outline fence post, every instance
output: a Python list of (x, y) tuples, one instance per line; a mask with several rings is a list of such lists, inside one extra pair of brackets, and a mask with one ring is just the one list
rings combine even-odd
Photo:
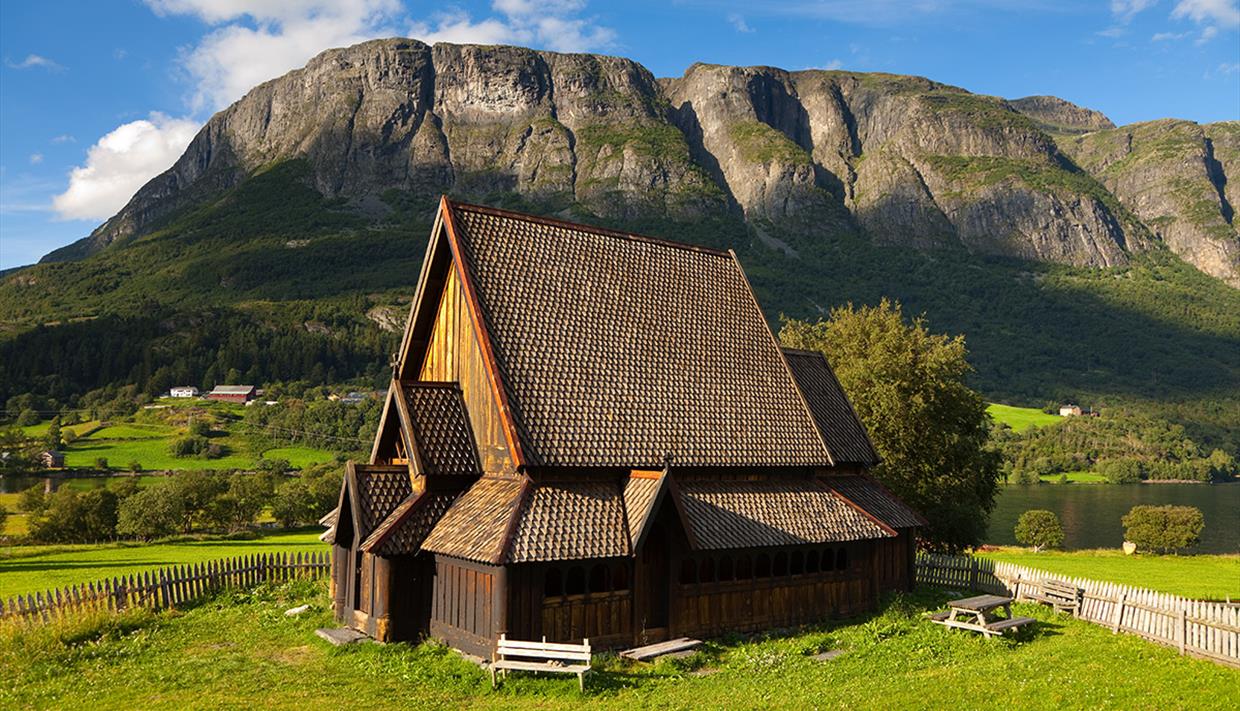
[(1121, 625), (1123, 612), (1126, 596), (1126, 592), (1121, 592), (1118, 599), (1112, 627), (1113, 634), (1117, 633)]
[(978, 588), (979, 566), (979, 562), (976, 557), (970, 556), (969, 587), (971, 591), (976, 591)]
[(1186, 651), (1187, 615), (1184, 607), (1182, 605), (1178, 611), (1178, 622), (1176, 631), (1178, 640), (1178, 648), (1180, 655), (1184, 655)]

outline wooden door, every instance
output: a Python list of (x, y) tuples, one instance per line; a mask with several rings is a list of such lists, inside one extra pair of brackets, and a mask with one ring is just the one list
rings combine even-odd
[(657, 522), (652, 527), (641, 551), (641, 588), (638, 592), (642, 602), (640, 614), (645, 618), (638, 620), (638, 633), (644, 635), (649, 643), (667, 639), (669, 623), (670, 559), (668, 548), (669, 540), (663, 522)]

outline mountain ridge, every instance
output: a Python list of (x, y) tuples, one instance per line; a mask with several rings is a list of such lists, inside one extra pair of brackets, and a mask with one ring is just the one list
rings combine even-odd
[[(506, 192), (615, 220), (653, 215), (682, 222), (735, 213), (775, 240), (860, 233), (877, 242), (916, 248), (958, 245), (972, 252), (1096, 268), (1124, 266), (1133, 254), (1166, 247), (1207, 273), (1240, 287), (1240, 245), (1225, 189), (1210, 207), (1205, 191), (1181, 200), (1173, 183), (1240, 185), (1231, 161), (1215, 165), (1180, 156), (1143, 170), (1152, 181), (1097, 176), (1074, 157), (1096, 132), (1121, 131), (1102, 115), (1050, 96), (1008, 100), (980, 95), (917, 76), (694, 64), (680, 77), (658, 78), (638, 63), (621, 57), (547, 52), (514, 47), (438, 44), (391, 38), (326, 51), (301, 68), (260, 85), (209, 120), (174, 166), (145, 185), (123, 209), (83, 240), (49, 254), (44, 261), (77, 259), (140, 235), (163, 216), (236, 185), (272, 161), (302, 156), (310, 162), (314, 189), (330, 197), (347, 197), (363, 209), (387, 188), (481, 196)], [(1211, 132), (1232, 135), (1227, 124), (1212, 124)], [(1184, 156), (1207, 149), (1182, 142)]]

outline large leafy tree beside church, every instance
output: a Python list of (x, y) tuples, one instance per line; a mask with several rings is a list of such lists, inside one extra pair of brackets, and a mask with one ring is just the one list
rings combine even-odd
[(963, 337), (930, 334), (921, 318), (905, 320), (900, 304), (883, 299), (879, 305), (855, 307), (851, 304), (832, 310), (827, 319), (814, 322), (786, 320), (779, 334), (784, 346), (824, 352), (883, 460), (874, 473), (880, 480), (927, 518), (930, 525), (922, 531), (924, 545), (933, 549), (954, 550), (981, 544), (996, 496), (1000, 457), (988, 447), (989, 420), (983, 399), (964, 383), (971, 370)]

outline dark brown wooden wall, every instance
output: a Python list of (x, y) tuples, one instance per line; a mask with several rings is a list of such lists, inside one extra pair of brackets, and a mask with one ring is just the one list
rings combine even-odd
[(549, 564), (530, 564), (514, 566), (509, 570), (508, 621), (507, 633), (513, 638), (538, 640), (545, 636), (548, 641), (573, 642), (589, 639), (593, 647), (625, 646), (633, 640), (633, 563), (627, 559), (595, 559)]
[(478, 656), (489, 657), (494, 642), (501, 631), (499, 616), (495, 614), (497, 606), (496, 578), (501, 568), (443, 556), (436, 556), (434, 560), (434, 581), (431, 597), (430, 634), (454, 647)]
[(881, 591), (911, 591), (914, 578), (913, 568), (915, 545), (912, 529), (900, 529), (897, 537), (874, 542), (874, 571)]
[(496, 472), (511, 468), (511, 456), (491, 383), (468, 309), (464, 293), (453, 266), (449, 271), (426, 353), (419, 374), (419, 381), (455, 381), (460, 383), (478, 446), (481, 465), (484, 472)]

